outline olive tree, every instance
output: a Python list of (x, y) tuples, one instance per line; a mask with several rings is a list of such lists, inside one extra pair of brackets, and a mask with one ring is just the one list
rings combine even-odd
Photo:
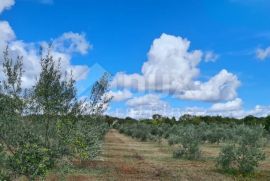
[[(23, 71), (23, 64), (22, 57), (17, 57), (17, 60), (12, 59), (7, 48), (3, 54), (3, 62), (1, 70), (3, 70), (3, 74), (1, 78), (0, 100), (0, 144), (1, 164), (0, 164), (2, 180), (8, 180), (8, 178), (15, 178), (16, 176), (25, 175), (29, 180), (34, 179), (35, 176), (43, 175), (47, 170), (47, 165), (43, 163), (48, 159), (44, 157), (44, 149), (38, 144), (41, 140), (37, 135), (33, 135), (26, 122), (23, 117), (22, 111), (24, 110), (25, 101), (22, 96), (21, 80)], [(36, 149), (35, 145), (38, 146), (39, 149)], [(32, 154), (34, 150), (36, 154)], [(43, 171), (40, 171), (41, 166)]]
[(108, 73), (104, 73), (102, 77), (97, 81), (96, 81), (92, 87), (89, 98), (86, 100), (85, 109), (85, 114), (93, 115), (97, 116), (103, 114), (106, 109), (109, 102), (110, 102), (112, 98), (113, 97), (108, 94), (110, 78), (110, 74)]
[(195, 127), (193, 125), (190, 125), (182, 127), (179, 133), (177, 142), (180, 144), (178, 148), (174, 151), (173, 156), (176, 158), (183, 158), (191, 160), (195, 160), (200, 158), (201, 157), (200, 144), (201, 143), (200, 136), (197, 131)]
[(221, 151), (218, 157), (217, 162), (218, 167), (226, 171), (237, 171), (241, 173), (246, 174), (253, 172), (258, 165), (260, 161), (265, 160), (265, 155), (262, 148), (264, 144), (265, 140), (263, 136), (264, 129), (261, 127), (251, 127), (240, 125), (235, 128), (235, 137), (232, 142), (222, 147)]

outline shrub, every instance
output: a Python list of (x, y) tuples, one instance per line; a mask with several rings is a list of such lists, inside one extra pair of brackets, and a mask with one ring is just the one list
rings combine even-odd
[(233, 142), (223, 147), (217, 159), (217, 166), (225, 171), (237, 171), (243, 174), (247, 174), (253, 172), (258, 165), (260, 161), (265, 160), (265, 155), (262, 150), (262, 146), (264, 145), (263, 132), (263, 127), (253, 127), (253, 128), (241, 125), (235, 129), (236, 133)]
[(9, 161), (9, 165), (15, 173), (24, 175), (28, 177), (29, 179), (33, 179), (38, 176), (44, 176), (54, 165), (54, 161), (52, 158), (52, 152), (48, 149), (44, 147), (41, 147), (35, 144), (25, 144), (24, 146), (20, 147), (18, 151), (12, 156), (10, 156)]
[(201, 152), (199, 147), (200, 145), (200, 141), (199, 136), (196, 129), (195, 130), (194, 126), (187, 126), (186, 128), (181, 131), (183, 131), (179, 138), (179, 143), (181, 144), (178, 149), (174, 151), (173, 156), (173, 157), (178, 158), (185, 158), (191, 160), (195, 160), (200, 158), (201, 156)]
[(3, 181), (10, 181), (11, 180), (8, 174), (9, 173), (4, 172), (6, 171), (0, 170), (0, 180)]
[(3, 181), (7, 181), (11, 180), (9, 175), (6, 169), (5, 170), (6, 165), (5, 167), (6, 161), (6, 155), (4, 151), (4, 147), (0, 142), (0, 180)]
[(171, 135), (168, 139), (168, 143), (169, 145), (173, 145), (179, 143), (179, 139), (181, 139), (176, 135)]
[(18, 175), (23, 175), (30, 179), (31, 180), (39, 176), (44, 176), (49, 170), (53, 168), (55, 161), (55, 155), (53, 151), (46, 147), (42, 145), (41, 141), (38, 137), (27, 131), (26, 130), (22, 136), (22, 138), (18, 143), (18, 147), (12, 154), (8, 156), (7, 164), (10, 169), (14, 173)]
[(226, 145), (222, 147), (221, 151), (217, 160), (217, 165), (224, 170), (230, 171), (229, 170), (231, 169), (232, 165), (234, 165), (237, 163), (233, 163), (236, 161), (236, 153), (235, 146), (233, 145)]

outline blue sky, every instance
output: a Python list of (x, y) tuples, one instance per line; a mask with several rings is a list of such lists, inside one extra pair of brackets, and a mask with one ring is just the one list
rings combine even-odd
[[(164, 88), (150, 88), (143, 91), (123, 83), (112, 88), (112, 94), (120, 97), (111, 104), (109, 113), (114, 115), (117, 108), (125, 112), (124, 116), (137, 114), (139, 106), (143, 109), (154, 109), (149, 113), (140, 113), (144, 116), (148, 116), (162, 107), (166, 107), (163, 113), (172, 116), (172, 109), (179, 111), (176, 116), (183, 113), (206, 114), (218, 114), (239, 117), (249, 114), (253, 114), (257, 116), (263, 116), (270, 113), (270, 80), (269, 70), (270, 64), (270, 38), (270, 16), (269, 12), (270, 2), (266, 0), (171, 0), (87, 0), (17, 0), (11, 4), (2, 2), (4, 8), (1, 14), (1, 1), (0, 5), (0, 21), (8, 22), (10, 28), (17, 36), (4, 41), (23, 42), (28, 51), (31, 43), (36, 46), (45, 41), (47, 42), (57, 40), (63, 42), (65, 32), (74, 33), (83, 37), (89, 48), (68, 51), (58, 47), (61, 56), (68, 55), (68, 68), (83, 65), (82, 70), (89, 70), (85, 76), (78, 81), (79, 92), (83, 92), (96, 79), (106, 70), (113, 75), (124, 72), (126, 78), (131, 79), (130, 74), (138, 74), (140, 79), (147, 81), (141, 70), (145, 62), (151, 62), (148, 71), (160, 70), (160, 67), (153, 67), (158, 58), (149, 58), (148, 52), (156, 39), (162, 51), (179, 37), (186, 39), (190, 42), (187, 52), (197, 50), (201, 51), (200, 61), (195, 67), (200, 73), (195, 75), (190, 79), (191, 83), (185, 83), (182, 88), (177, 89), (173, 86), (169, 89), (176, 91), (178, 95), (164, 93)], [(196, 96), (190, 97), (181, 93), (199, 92), (200, 96), (204, 96), (205, 91), (194, 87), (195, 81), (200, 81), (199, 86), (208, 85), (210, 79), (219, 74), (222, 69), (227, 71), (226, 78), (235, 76), (234, 85), (228, 79), (218, 88), (211, 84), (215, 88), (221, 91), (225, 85), (232, 86), (236, 94), (229, 97), (230, 92), (217, 93), (218, 96), (206, 98)], [(183, 84), (177, 74), (168, 76), (173, 77), (171, 83), (175, 80), (178, 84)], [(210, 62), (205, 60), (208, 53)], [(178, 39), (181, 46), (183, 41)], [(189, 69), (185, 70), (188, 76)], [(160, 81), (155, 80), (155, 84)]]

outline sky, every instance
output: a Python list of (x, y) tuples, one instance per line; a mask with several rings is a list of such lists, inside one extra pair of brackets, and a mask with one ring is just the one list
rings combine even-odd
[(111, 73), (112, 80), (109, 94), (114, 97), (106, 113), (113, 116), (141, 118), (150, 117), (156, 113), (171, 117), (178, 117), (184, 114), (203, 115), (217, 115), (241, 118), (248, 115), (265, 116), (270, 114), (270, 77), (269, 73), (270, 63), (270, 1), (266, 0), (150, 0), (29, 0), (0, 0), (0, 53), (8, 43), (12, 56), (20, 55), (24, 57), (24, 67), (25, 73), (22, 78), (24, 89), (33, 86), (40, 72), (39, 47), (47, 47), (52, 44), (52, 53), (56, 60), (61, 58), (62, 72), (72, 71), (77, 82), (78, 96), (83, 97), (88, 95), (92, 84), (105, 72)]

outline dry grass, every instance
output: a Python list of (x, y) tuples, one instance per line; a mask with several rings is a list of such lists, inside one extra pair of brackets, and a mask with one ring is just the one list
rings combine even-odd
[[(87, 161), (80, 163), (75, 162), (75, 166), (85, 171), (66, 175), (66, 180), (75, 181), (101, 180), (116, 181), (129, 181), (138, 180), (143, 181), (162, 180), (167, 181), (171, 180), (196, 181), (216, 181), (245, 180), (261, 180), (270, 181), (270, 148), (266, 149), (268, 159), (261, 164), (257, 173), (252, 177), (248, 177), (234, 176), (220, 173), (216, 170), (214, 158), (218, 155), (220, 147), (221, 146), (209, 144), (204, 145), (202, 148), (204, 159), (200, 161), (177, 160), (172, 157), (172, 148), (166, 144), (161, 144), (149, 142), (141, 142), (121, 134), (119, 134), (117, 130), (110, 130), (106, 136), (100, 161)], [(58, 180), (56, 176), (47, 178), (47, 181)]]

